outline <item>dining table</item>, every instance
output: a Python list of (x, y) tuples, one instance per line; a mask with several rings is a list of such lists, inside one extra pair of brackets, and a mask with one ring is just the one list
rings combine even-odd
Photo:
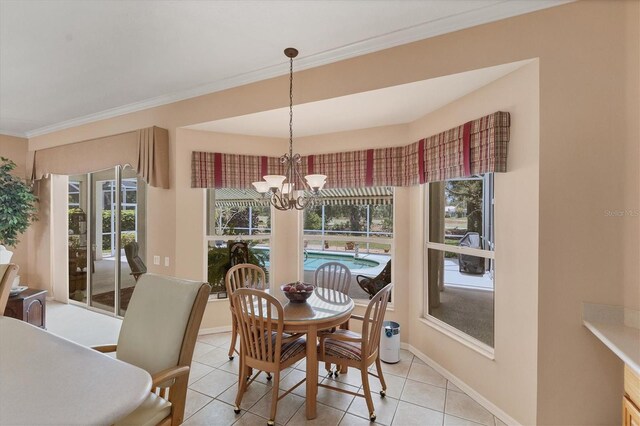
[(148, 397), (152, 382), (149, 372), (58, 336), (24, 322), (12, 318), (0, 317), (0, 425), (110, 425), (132, 412)]
[(283, 302), (284, 324), (284, 332), (289, 334), (300, 333), (306, 333), (306, 416), (309, 421), (317, 417), (318, 362), (317, 343), (318, 332), (338, 327), (348, 321), (355, 306), (354, 301), (347, 295), (338, 291), (320, 287), (316, 287), (309, 298), (303, 303), (297, 303), (287, 302), (281, 291), (277, 290), (275, 296)]

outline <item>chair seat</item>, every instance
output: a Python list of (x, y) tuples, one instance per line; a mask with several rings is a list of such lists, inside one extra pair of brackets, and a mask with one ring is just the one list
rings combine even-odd
[[(282, 345), (280, 360), (280, 362), (286, 361), (294, 357), (302, 352), (306, 350), (306, 340), (304, 337), (300, 337), (300, 338)], [(275, 343), (277, 335), (277, 332), (272, 332), (272, 342), (275, 352)], [(283, 334), (283, 338), (291, 337), (288, 334)]]
[(165, 418), (171, 414), (171, 403), (168, 401), (155, 394), (150, 392), (146, 400), (135, 410), (125, 418), (117, 422), (114, 426), (154, 426), (161, 422)]
[(357, 361), (362, 361), (361, 344), (360, 342), (351, 342), (333, 339), (330, 336), (339, 335), (358, 339), (362, 336), (354, 331), (339, 329), (334, 332), (325, 335), (324, 339), (325, 345), (325, 355), (341, 358), (345, 358)]
[(283, 344), (281, 352), (280, 362), (284, 362), (294, 357), (302, 352), (306, 351), (306, 340), (303, 336), (294, 341), (287, 343)]

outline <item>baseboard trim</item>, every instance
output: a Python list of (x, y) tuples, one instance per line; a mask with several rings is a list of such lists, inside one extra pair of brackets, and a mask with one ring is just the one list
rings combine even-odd
[(498, 407), (450, 372), (436, 362), (428, 356), (409, 344), (405, 343), (401, 343), (401, 348), (408, 350), (424, 362), (426, 363), (476, 401), (492, 414), (497, 417), (508, 425), (521, 426), (518, 422)]
[(231, 331), (231, 327), (229, 324), (228, 326), (224, 326), (209, 328), (202, 328), (198, 331), (198, 335), (216, 334), (217, 333), (229, 332)]

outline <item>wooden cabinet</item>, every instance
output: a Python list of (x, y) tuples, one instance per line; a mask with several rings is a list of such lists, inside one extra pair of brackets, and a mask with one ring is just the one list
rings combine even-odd
[(640, 426), (640, 412), (636, 406), (625, 396), (623, 399), (623, 426)]
[(640, 377), (625, 364), (624, 379), (625, 395), (623, 398), (623, 426), (640, 426), (640, 411), (638, 407), (640, 406)]
[(4, 314), (5, 316), (15, 318), (29, 323), (42, 328), (46, 328), (46, 290), (33, 289), (29, 288), (15, 296), (9, 298)]

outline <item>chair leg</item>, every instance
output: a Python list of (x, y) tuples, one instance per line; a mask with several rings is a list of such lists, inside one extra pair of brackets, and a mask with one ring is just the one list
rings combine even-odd
[(331, 363), (327, 362), (325, 362), (325, 368), (330, 378), (333, 374), (333, 372), (331, 368)]
[(381, 385), (382, 389), (380, 392), (381, 397), (385, 398), (386, 394), (386, 382), (385, 382), (382, 370), (381, 361), (379, 355), (378, 355), (376, 359), (376, 368), (377, 372)]
[(376, 417), (375, 410), (372, 399), (370, 391), (369, 381), (368, 376), (369, 376), (367, 368), (364, 364), (361, 368), (361, 374), (364, 394), (371, 421), (375, 421)]
[(184, 414), (186, 403), (187, 384), (188, 380), (187, 376), (178, 377), (170, 390), (169, 389), (172, 406), (171, 426), (178, 426), (182, 424), (184, 419)]
[(274, 374), (273, 383), (273, 389), (270, 419), (267, 424), (271, 426), (275, 425), (275, 421), (277, 410), (279, 391), (280, 371), (276, 371)]
[(244, 392), (247, 386), (247, 381), (245, 375), (245, 364), (242, 354), (240, 357), (240, 363), (238, 375), (238, 390), (235, 403), (234, 412), (238, 415), (240, 412), (240, 407)]
[(232, 338), (229, 351), (228, 354), (229, 360), (233, 360), (234, 358), (235, 347), (237, 339), (238, 333), (238, 325), (235, 316), (232, 316)]

